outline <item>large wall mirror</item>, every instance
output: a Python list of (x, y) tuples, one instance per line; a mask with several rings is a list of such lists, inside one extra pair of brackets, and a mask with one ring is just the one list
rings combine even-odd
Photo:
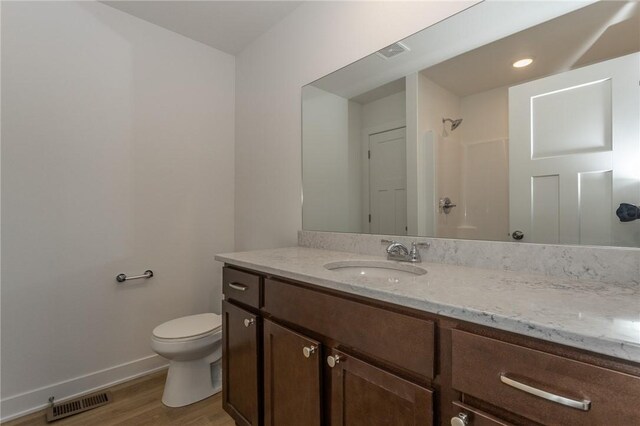
[(589, 2), (517, 2), (483, 2), (303, 87), (302, 97), (303, 131), (303, 229), (308, 230), (564, 244), (640, 247), (640, 20), (640, 3), (619, 1)]

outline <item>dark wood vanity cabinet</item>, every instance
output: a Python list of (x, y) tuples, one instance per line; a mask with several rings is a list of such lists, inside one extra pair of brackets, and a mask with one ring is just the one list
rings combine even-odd
[(222, 341), (223, 407), (234, 419), (236, 424), (246, 426), (256, 426), (262, 424), (262, 405), (261, 401), (262, 383), (262, 317), (259, 311), (261, 292), (262, 279), (260, 275), (225, 267), (223, 271), (223, 291), (225, 298), (222, 303), (223, 331)]
[[(432, 425), (432, 394), (430, 390), (403, 379), (391, 373), (338, 350), (323, 347), (321, 343), (268, 320), (264, 320), (264, 424), (271, 426), (298, 426), (304, 418), (304, 424), (310, 426), (326, 424), (345, 426), (408, 425)], [(326, 387), (328, 397), (323, 404), (323, 387)]]
[(455, 419), (451, 422), (452, 426), (456, 426), (455, 423), (464, 425), (483, 426), (512, 426), (512, 423), (507, 422), (473, 407), (457, 401), (453, 401), (451, 408), (454, 414), (451, 416)]
[(621, 425), (640, 424), (640, 378), (610, 369), (529, 348), (458, 330), (453, 330), (452, 367), (453, 387), (462, 393), (500, 407), (513, 413), (542, 424), (581, 425)]
[(495, 426), (516, 425), (640, 425), (640, 365), (550, 343), (527, 337), (315, 286), (225, 266), (224, 278), (223, 327), (224, 407), (240, 425), (332, 425), (341, 426), (412, 425)]
[(340, 345), (404, 371), (409, 375), (415, 375), (427, 381), (434, 377), (435, 342), (434, 332), (436, 324), (431, 320), (410, 315), (374, 304), (354, 300), (342, 295), (321, 292), (273, 278), (265, 278), (265, 284), (263, 312), (267, 315), (321, 335)]
[(331, 350), (328, 358), (331, 363), (330, 418), (330, 424), (338, 426), (369, 426), (402, 425), (412, 426), (433, 424), (433, 395), (432, 391), (359, 359), (337, 350)]
[[(320, 293), (282, 281), (265, 278), (263, 315), (267, 318), (264, 322), (264, 425), (299, 425), (303, 418), (305, 426), (326, 424), (352, 426), (403, 424), (410, 425), (432, 425), (432, 392), (378, 366), (395, 362), (397, 369), (408, 368), (429, 378), (433, 373), (433, 324), (419, 319), (327, 294)], [(428, 353), (420, 362), (402, 364), (402, 352), (413, 350), (419, 354)], [(363, 360), (356, 356), (356, 352), (380, 359), (380, 364)], [(317, 339), (274, 322), (280, 321), (314, 335)], [(390, 346), (381, 345), (380, 341), (387, 342)]]
[(320, 426), (321, 422), (322, 398), (321, 386), (322, 378), (322, 355), (321, 346), (319, 342), (281, 326), (269, 320), (264, 320), (264, 424), (272, 426), (296, 426), (300, 424), (300, 419), (304, 419), (304, 424), (310, 426)]
[(223, 301), (222, 311), (223, 315), (223, 408), (241, 425), (260, 425), (260, 403), (259, 399), (260, 363), (261, 358), (259, 341), (260, 325), (261, 320), (258, 316), (230, 303)]

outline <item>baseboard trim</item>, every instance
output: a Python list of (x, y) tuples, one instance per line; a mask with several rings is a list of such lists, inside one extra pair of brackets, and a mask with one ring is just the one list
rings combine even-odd
[(152, 355), (64, 381), (5, 398), (0, 401), (0, 423), (44, 409), (48, 406), (48, 398), (54, 394), (57, 403), (88, 393), (96, 391), (161, 370), (168, 366), (167, 360), (157, 355)]

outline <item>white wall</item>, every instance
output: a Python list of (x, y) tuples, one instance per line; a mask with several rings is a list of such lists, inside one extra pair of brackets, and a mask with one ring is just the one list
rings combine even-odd
[(400, 121), (406, 120), (406, 96), (405, 91), (402, 91), (362, 105), (362, 128), (366, 130), (372, 128), (378, 129), (390, 125), (394, 126)]
[(355, 102), (313, 86), (307, 86), (302, 92), (303, 162), (304, 196), (303, 222), (305, 229), (321, 231), (348, 232), (362, 232), (363, 199), (362, 192), (362, 134), (363, 106)]
[(349, 148), (349, 134), (350, 130), (349, 113), (349, 100), (312, 86), (308, 86), (303, 93), (303, 124), (305, 145), (303, 152), (303, 162), (305, 186), (305, 208), (303, 212), (303, 220), (305, 227), (311, 230), (327, 231), (332, 230), (345, 232), (349, 230), (349, 179), (350, 175)]
[(363, 155), (361, 130), (362, 126), (362, 105), (349, 100), (348, 109), (348, 119), (349, 133), (348, 142), (349, 146), (348, 151), (348, 161), (349, 221), (348, 232), (364, 233), (363, 224), (367, 222), (363, 218), (363, 207), (364, 203), (363, 188), (363, 173), (362, 169)]
[[(234, 148), (234, 58), (97, 2), (2, 2), (2, 365), (2, 414), (3, 418), (45, 403), (50, 395), (60, 398), (165, 365), (149, 348), (150, 331), (159, 323), (183, 315), (220, 310), (221, 268), (213, 259), (215, 253), (233, 250)], [(116, 273), (138, 274), (149, 268), (155, 271), (154, 279), (121, 285), (115, 283)]]
[(301, 228), (300, 117), (301, 87), (320, 77), (417, 31), (469, 6), (472, 2), (311, 2), (305, 3), (249, 46), (237, 57), (236, 134), (236, 248), (240, 250), (295, 245), (297, 232)]

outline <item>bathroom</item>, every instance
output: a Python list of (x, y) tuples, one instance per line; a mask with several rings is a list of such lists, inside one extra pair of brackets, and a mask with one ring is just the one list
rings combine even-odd
[[(577, 199), (590, 203), (582, 215), (560, 216), (564, 200), (553, 188), (555, 172), (545, 172), (514, 193), (513, 135), (511, 89), (554, 73), (485, 85), (483, 70), (472, 65), (474, 52), (511, 53), (505, 66), (530, 56), (533, 62), (519, 71), (539, 70), (546, 59), (530, 41), (507, 52), (500, 40), (574, 14), (590, 14), (549, 33), (543, 52), (552, 51), (558, 40), (570, 40), (576, 51), (555, 60), (566, 73), (606, 60), (637, 55), (640, 42), (637, 2), (558, 2), (392, 1), (181, 1), (27, 2), (1, 1), (2, 270), (0, 320), (0, 422), (11, 424), (44, 424), (46, 409), (86, 394), (112, 389), (111, 403), (61, 420), (59, 424), (183, 424), (200, 419), (200, 424), (340, 424), (332, 387), (338, 370), (372, 365), (395, 394), (422, 396), (415, 424), (600, 424), (640, 424), (640, 219), (631, 206), (616, 217), (618, 204), (640, 205), (637, 60), (628, 68), (635, 83), (621, 117), (611, 123), (631, 140), (620, 167), (624, 182), (605, 164), (582, 173), (578, 186), (593, 182), (598, 190)], [(212, 364), (212, 375), (232, 383), (233, 353), (224, 347), (236, 309), (243, 309), (240, 330), (255, 330), (255, 401), (248, 409), (216, 386), (214, 395), (177, 409), (161, 403), (169, 361), (151, 347), (152, 330), (171, 320), (206, 313), (221, 315), (216, 337), (223, 353)], [(480, 334), (507, 352), (511, 348), (555, 357), (549, 370), (577, 372), (567, 379), (557, 373), (543, 391), (583, 404), (569, 408), (499, 381), (491, 395), (454, 373), (468, 362), (495, 364), (482, 357)], [(369, 137), (402, 128), (406, 143), (405, 198), (399, 197), (394, 231), (385, 231), (369, 201)], [(287, 329), (307, 342), (295, 351), (302, 361), (317, 361), (310, 385), (325, 392), (304, 392), (303, 374), (289, 392), (263, 392), (276, 370), (266, 371), (266, 336), (284, 336)], [(403, 337), (392, 354), (393, 341), (351, 341), (352, 335), (313, 321), (315, 306), (347, 319), (355, 334), (383, 336), (384, 327)], [(153, 406), (126, 417), (108, 414), (136, 396), (131, 383), (154, 383)], [(409, 278), (336, 276), (349, 267), (368, 275), (391, 263)], [(388, 254), (381, 239), (417, 246), (422, 262), (408, 262), (403, 251)], [(399, 42), (410, 49), (386, 60), (375, 54)], [(344, 415), (343, 424), (376, 424), (370, 417)], [(618, 402), (605, 399), (602, 382), (620, 389)], [(306, 102), (323, 91), (338, 108)], [(377, 59), (375, 73), (363, 79), (359, 65)], [(557, 119), (557, 136), (576, 123), (570, 116)], [(474, 344), (476, 357), (457, 357), (459, 347)], [(524, 212), (535, 217), (515, 227), (515, 215)], [(595, 376), (595, 389), (573, 386)], [(415, 393), (392, 387), (400, 377)], [(297, 306), (309, 306), (302, 318), (292, 317)], [(447, 90), (448, 107), (433, 102)], [(396, 417), (378, 424), (409, 424)], [(551, 155), (527, 151), (529, 160)], [(230, 284), (248, 287), (239, 297)], [(425, 36), (424, 51), (411, 40)], [(545, 385), (545, 376), (524, 383)], [(273, 420), (292, 404), (299, 408)], [(500, 74), (495, 61), (487, 74)], [(307, 300), (302, 289), (319, 297)], [(626, 195), (607, 193), (613, 187)]]

